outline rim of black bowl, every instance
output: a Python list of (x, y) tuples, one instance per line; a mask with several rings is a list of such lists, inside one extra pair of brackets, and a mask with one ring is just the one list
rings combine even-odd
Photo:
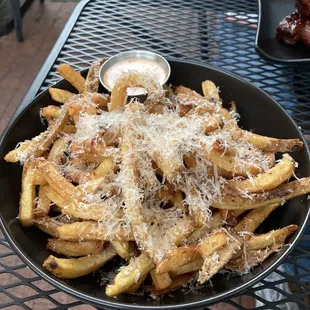
[(267, 53), (263, 50), (258, 42), (260, 37), (261, 26), (262, 12), (262, 4), (261, 0), (257, 0), (258, 10), (258, 21), (256, 34), (254, 46), (258, 54), (265, 60), (270, 62), (282, 64), (285, 63), (295, 64), (306, 63), (310, 62), (310, 58), (306, 58), (284, 59), (275, 57)]
[[(153, 306), (130, 304), (116, 300), (114, 301), (109, 301), (91, 296), (82, 292), (72, 288), (60, 280), (44, 271), (41, 267), (22, 251), (19, 248), (12, 239), (2, 219), (2, 215), (0, 211), (0, 226), (8, 242), (15, 252), (24, 262), (29, 267), (47, 281), (61, 290), (97, 307), (105, 307), (117, 309), (132, 309), (136, 310), (141, 309), (155, 310), (164, 309), (169, 310), (198, 308), (226, 300), (244, 291), (258, 282), (272, 272), (291, 252), (301, 238), (307, 226), (308, 219), (310, 218), (310, 207), (302, 224), (298, 231), (297, 235), (289, 247), (286, 248), (278, 259), (262, 272), (246, 283), (212, 297), (203, 299), (199, 301), (183, 303), (180, 305), (159, 305)], [(304, 137), (299, 128), (283, 107), (279, 104), (270, 96), (262, 90), (241, 77), (223, 69), (218, 68), (214, 66), (193, 61), (186, 61), (173, 58), (167, 58), (168, 61), (191, 64), (208, 68), (220, 72), (244, 83), (249, 87), (254, 88), (261, 92), (281, 110), (282, 110), (291, 121), (295, 128), (301, 135), (304, 146), (309, 158), (310, 158), (309, 149)], [(15, 113), (4, 130), (0, 140), (0, 147), (3, 141), (9, 133), (13, 126), (31, 105), (33, 101), (38, 100), (48, 89), (40, 93), (21, 110)], [(59, 80), (49, 87), (52, 87), (60, 81)], [(89, 69), (85, 69), (80, 72), (84, 72)]]

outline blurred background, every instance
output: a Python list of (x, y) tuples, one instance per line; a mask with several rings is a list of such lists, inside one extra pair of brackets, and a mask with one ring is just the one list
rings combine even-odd
[(22, 26), (24, 41), (18, 43), (13, 23), (11, 4), (11, 0), (0, 0), (0, 135), (24, 96), (48, 55), (79, 0), (46, 0), (42, 3), (38, 0), (20, 0), (22, 19)]

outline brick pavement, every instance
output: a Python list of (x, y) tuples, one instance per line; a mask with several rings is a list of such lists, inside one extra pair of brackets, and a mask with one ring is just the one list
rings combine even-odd
[(0, 133), (2, 132), (11, 117), (24, 96), (45, 60), (71, 14), (77, 3), (75, 2), (50, 2), (46, 1), (42, 6), (38, 0), (34, 0), (30, 8), (25, 14), (23, 18), (23, 26), (24, 42), (20, 43), (16, 41), (15, 32), (13, 31), (8, 35), (0, 37), (0, 127)]

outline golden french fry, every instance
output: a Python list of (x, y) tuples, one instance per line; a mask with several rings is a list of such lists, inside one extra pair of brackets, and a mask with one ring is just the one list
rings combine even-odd
[(219, 212), (223, 221), (228, 225), (231, 226), (233, 226), (237, 224), (238, 220), (237, 218), (245, 212), (244, 210), (234, 210), (220, 209)]
[(297, 139), (280, 139), (263, 136), (250, 132), (243, 130), (242, 131), (242, 135), (251, 143), (257, 147), (267, 152), (293, 152), (301, 150), (303, 146), (303, 142), (301, 140)]
[[(239, 232), (254, 232), (257, 227), (269, 216), (271, 212), (278, 208), (280, 204), (274, 204), (270, 205), (255, 209), (252, 210), (243, 217), (234, 228), (234, 231)], [(246, 237), (249, 238), (249, 236)]]
[(202, 96), (194, 91), (186, 87), (182, 86), (178, 86), (175, 90), (175, 92), (177, 95), (176, 99), (177, 99), (179, 111), (179, 116), (183, 116), (186, 114), (193, 108), (202, 106), (206, 112), (213, 114), (212, 113), (216, 112), (217, 108), (218, 108), (216, 104), (210, 101), (206, 98)]
[(34, 169), (33, 182), (36, 185), (42, 185), (46, 184), (46, 181), (43, 175), (36, 169)]
[(164, 259), (157, 264), (156, 269), (156, 273), (159, 274), (170, 272), (170, 270), (183, 266), (187, 264), (200, 258), (201, 254), (195, 251), (195, 246), (189, 246), (191, 247), (183, 246), (185, 247), (180, 247), (170, 251), (170, 252), (165, 255)]
[(71, 279), (80, 277), (86, 275), (99, 268), (112, 259), (116, 254), (116, 252), (111, 245), (109, 247), (101, 252), (78, 258), (63, 259), (55, 257), (51, 255), (43, 262), (43, 267), (54, 275), (59, 278), (67, 279)]
[(181, 244), (181, 242), (189, 236), (195, 229), (195, 225), (194, 221), (191, 216), (185, 216), (185, 217), (179, 220), (174, 226), (167, 230), (166, 235), (171, 242), (173, 244), (177, 246)]
[(66, 199), (70, 201), (75, 201), (79, 200), (83, 197), (83, 193), (80, 189), (76, 187), (66, 180), (66, 178), (62, 176), (58, 169), (56, 168), (55, 164), (42, 158), (37, 158), (35, 161), (38, 170), (42, 173), (46, 180), (49, 185), (61, 196)]
[(149, 274), (146, 274), (142, 277), (135, 283), (124, 292), (130, 294), (137, 292), (136, 291), (139, 289), (146, 279), (148, 275)]
[(71, 241), (77, 241), (81, 240), (86, 241), (108, 241), (112, 240), (119, 241), (130, 241), (134, 240), (134, 238), (131, 231), (129, 231), (121, 226), (119, 230), (113, 230), (112, 232), (110, 228), (109, 231), (99, 223), (94, 221), (85, 221), (81, 222), (77, 222), (70, 224), (66, 224), (59, 226), (56, 230), (58, 234), (60, 239)]
[(214, 232), (210, 235), (206, 237), (198, 243), (195, 250), (199, 252), (202, 257), (206, 257), (211, 255), (216, 251), (221, 248), (227, 243), (228, 239), (226, 233), (223, 231), (219, 230)]
[(47, 184), (42, 186), (40, 188), (48, 198), (48, 199), (54, 203), (60, 208), (62, 209), (62, 208), (70, 203), (70, 202), (57, 193), (50, 185)]
[[(236, 175), (239, 176), (247, 177), (248, 173), (252, 175), (256, 175), (260, 173), (262, 169), (258, 167), (245, 162), (241, 165), (239, 165), (235, 162), (235, 158), (224, 154), (221, 152), (215, 147), (214, 146), (211, 150), (207, 150), (204, 152), (204, 156), (213, 164), (225, 171)], [(202, 147), (205, 148), (205, 147), (202, 142)], [(217, 141), (215, 144), (216, 145)]]
[(171, 285), (166, 288), (167, 289), (162, 290), (158, 290), (154, 287), (152, 287), (150, 292), (156, 296), (163, 295), (174, 290), (179, 287), (185, 284), (191, 279), (192, 279), (195, 274), (194, 272), (190, 273), (184, 274), (178, 276), (173, 279)]
[(32, 151), (35, 149), (36, 145), (40, 140), (44, 139), (48, 132), (44, 132), (39, 135), (31, 140), (26, 141), (22, 143), (20, 143), (18, 147), (11, 151), (4, 157), (5, 161), (10, 162), (16, 162), (20, 161), (23, 162), (27, 159), (28, 155)]
[(42, 186), (41, 185), (38, 194), (38, 199), (36, 207), (34, 211), (34, 215), (36, 218), (39, 217), (43, 217), (47, 216), (50, 210), (50, 207), (51, 201), (44, 191), (44, 187)]
[(286, 154), (276, 166), (267, 171), (263, 173), (258, 175), (252, 179), (237, 181), (230, 180), (228, 183), (231, 188), (236, 189), (242, 191), (246, 191), (249, 193), (253, 193), (263, 191), (267, 191), (275, 188), (289, 179), (293, 175), (295, 168), (295, 162), (292, 157)]
[(200, 283), (204, 283), (207, 281), (215, 274), (224, 267), (237, 251), (239, 251), (245, 240), (249, 239), (250, 236), (247, 233), (244, 238), (240, 237), (237, 233), (244, 232), (254, 232), (257, 227), (267, 218), (272, 211), (276, 209), (280, 205), (271, 205), (258, 209), (251, 210), (234, 228), (234, 231), (231, 235), (232, 239), (227, 245), (215, 252), (216, 257), (211, 256), (207, 257), (204, 257), (204, 262), (198, 279)]
[[(86, 97), (83, 95), (77, 95), (73, 98), (77, 100), (70, 100), (70, 105), (68, 102), (68, 112), (74, 121), (75, 124), (77, 124), (81, 113), (86, 113), (89, 115), (94, 115), (97, 113), (97, 109), (95, 104), (92, 101), (90, 97)], [(80, 102), (82, 101), (83, 103)]]
[(126, 207), (124, 209), (126, 217), (130, 219), (131, 228), (138, 246), (144, 249), (148, 255), (154, 259), (154, 251), (148, 246), (152, 242), (151, 238), (152, 238), (148, 232), (147, 225), (144, 218), (142, 214), (142, 204), (140, 198), (140, 194), (138, 186), (138, 181), (136, 167), (136, 159), (135, 155), (131, 151), (133, 133), (131, 128), (128, 128), (127, 132), (123, 132), (122, 147), (122, 152), (121, 156), (122, 158), (123, 172), (123, 177), (126, 182), (126, 186), (122, 186), (122, 191)]
[(106, 95), (97, 93), (89, 93), (86, 95), (90, 96), (91, 99), (94, 104), (95, 104), (100, 108), (106, 110), (107, 107), (109, 102), (110, 102), (110, 98)]
[(202, 90), (205, 97), (210, 100), (211, 99), (221, 100), (220, 99), (218, 89), (215, 84), (211, 81), (209, 80), (205, 80), (207, 81), (202, 82)]
[(34, 224), (37, 227), (42, 231), (51, 236), (57, 238), (59, 237), (59, 235), (57, 231), (57, 229), (59, 226), (61, 224), (52, 218), (47, 216), (41, 218), (35, 219)]
[(48, 106), (43, 108), (41, 112), (41, 116), (48, 119), (55, 119), (59, 117), (61, 109), (60, 107), (52, 105), (50, 105)]
[(154, 93), (154, 90), (160, 93), (164, 94), (163, 90), (161, 89), (160, 85), (157, 84), (155, 80), (151, 79), (146, 75), (142, 75), (135, 72), (129, 72), (129, 73), (120, 78), (115, 84), (111, 92), (111, 101), (109, 106), (109, 110), (112, 111), (121, 109), (125, 104), (127, 96), (126, 92), (128, 87), (133, 87), (131, 86), (140, 87), (144, 87), (148, 93)]
[(310, 192), (310, 178), (303, 178), (301, 179), (284, 184), (272, 190), (257, 194), (250, 194), (246, 197), (243, 197), (238, 193), (231, 191), (227, 191), (222, 197), (221, 201), (217, 201), (212, 204), (213, 207), (221, 209), (237, 210), (240, 209), (244, 210), (258, 208), (269, 205), (283, 203), (288, 200), (301, 195), (306, 194)]
[(78, 157), (82, 157), (84, 155), (88, 156), (87, 159), (91, 155), (98, 155), (103, 160), (102, 154), (106, 153), (107, 148), (104, 140), (102, 136), (101, 135), (97, 135), (93, 138), (89, 139), (79, 142), (81, 141), (76, 142), (72, 142), (70, 146), (70, 151), (72, 155)]
[(31, 140), (24, 143), (14, 150), (10, 152), (6, 155), (4, 159), (8, 162), (15, 162), (19, 161), (23, 164), (29, 157), (33, 158), (40, 157), (45, 151), (45, 150), (49, 148), (63, 128), (68, 119), (68, 111), (66, 106), (63, 106), (59, 117), (55, 121), (54, 123), (49, 126), (47, 130)]
[(116, 275), (114, 279), (113, 284), (106, 287), (106, 295), (110, 297), (115, 296), (127, 291), (130, 287), (139, 281), (143, 277), (147, 274), (155, 267), (152, 261), (146, 254), (142, 253), (138, 257), (134, 258), (131, 262)]
[(47, 249), (62, 255), (74, 257), (83, 256), (100, 252), (103, 248), (103, 242), (101, 241), (92, 241), (76, 242), (72, 242), (59, 239), (55, 238), (49, 238), (48, 241), (47, 245)]
[(283, 228), (276, 230), (271, 231), (267, 233), (258, 235), (251, 236), (249, 240), (246, 243), (247, 250), (251, 251), (258, 250), (272, 246), (275, 243), (279, 243), (278, 240), (284, 238), (284, 240), (298, 229), (298, 225), (290, 225)]
[(26, 162), (23, 167), (22, 180), (22, 185), (20, 201), (19, 214), (19, 220), (23, 226), (30, 226), (33, 224), (34, 210), (34, 206), (35, 208), (34, 202), (36, 195), (36, 188), (33, 182), (33, 178), (35, 170), (33, 162)]
[(88, 72), (85, 83), (85, 90), (86, 92), (97, 93), (99, 88), (99, 72), (100, 68), (105, 61), (104, 59), (100, 59), (94, 62), (93, 62)]
[(95, 179), (101, 177), (103, 177), (108, 174), (115, 168), (115, 163), (113, 158), (109, 157), (108, 158), (104, 158), (100, 165), (95, 169), (94, 170), (91, 175), (91, 178)]
[[(68, 90), (59, 89), (51, 87), (51, 88), (48, 89), (51, 97), (53, 100), (63, 104), (65, 103), (74, 96), (74, 93), (67, 91)], [(45, 108), (43, 108), (42, 114), (41, 116), (49, 118), (47, 117), (57, 118), (59, 115), (57, 109), (49, 109), (49, 107), (55, 107), (53, 106), (49, 106)], [(43, 114), (47, 114), (45, 115), (43, 115)]]
[(81, 74), (74, 70), (70, 65), (66, 64), (60, 64), (57, 69), (60, 75), (72, 85), (81, 93), (83, 93), (85, 90), (85, 80), (81, 75)]
[(177, 277), (177, 276), (192, 272), (194, 272), (200, 270), (202, 267), (204, 259), (202, 258), (200, 258), (180, 267), (178, 265), (176, 268), (169, 271), (170, 276), (173, 278)]
[(65, 125), (63, 128), (63, 133), (71, 134), (76, 132), (76, 127), (73, 125)]
[(118, 255), (122, 258), (126, 260), (130, 260), (132, 256), (133, 258), (135, 248), (134, 243), (133, 243), (126, 241), (119, 241), (113, 240), (115, 241), (110, 241), (111, 244), (116, 251)]
[(65, 138), (58, 138), (54, 143), (51, 149), (47, 158), (47, 160), (53, 162), (57, 164), (61, 164), (63, 156), (63, 154), (67, 148), (68, 142)]
[(153, 283), (156, 289), (157, 290), (161, 290), (165, 289), (171, 285), (172, 281), (171, 277), (170, 277), (169, 273), (158, 274), (156, 273), (156, 269), (154, 269), (150, 271), (150, 274), (152, 278)]

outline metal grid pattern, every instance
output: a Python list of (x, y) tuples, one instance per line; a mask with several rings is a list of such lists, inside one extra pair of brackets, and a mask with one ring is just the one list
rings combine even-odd
[[(111, 1), (94, 0), (86, 3), (81, 12), (75, 12), (77, 19), (70, 33), (65, 33), (66, 41), (62, 47), (58, 56), (56, 55), (44, 81), (40, 81), (40, 92), (60, 78), (55, 70), (59, 63), (66, 62), (72, 64), (78, 69), (86, 68), (95, 59), (131, 49), (151, 49), (167, 57), (196, 60), (220, 67), (239, 75), (265, 90), (286, 109), (301, 128), (306, 136), (310, 135), (310, 109), (307, 105), (310, 101), (309, 66), (295, 66), (266, 64), (253, 50), (257, 21), (257, 8), (255, 0), (224, 0), (220, 1), (188, 0), (163, 0), (151, 1), (145, 0)], [(87, 309), (91, 308), (59, 291), (47, 283), (27, 268), (10, 249), (3, 236), (0, 235), (0, 308), (12, 309), (10, 305), (18, 306), (22, 309), (50, 309), (54, 308)], [(308, 232), (289, 258), (275, 272), (245, 293), (248, 299), (255, 300), (252, 308), (261, 309), (309, 309), (310, 299), (310, 271), (309, 267), (310, 247), (310, 236)], [(235, 298), (218, 305), (218, 309), (234, 309), (249, 309), (249, 306), (243, 306), (240, 298)], [(17, 292), (16, 287), (24, 286)]]

